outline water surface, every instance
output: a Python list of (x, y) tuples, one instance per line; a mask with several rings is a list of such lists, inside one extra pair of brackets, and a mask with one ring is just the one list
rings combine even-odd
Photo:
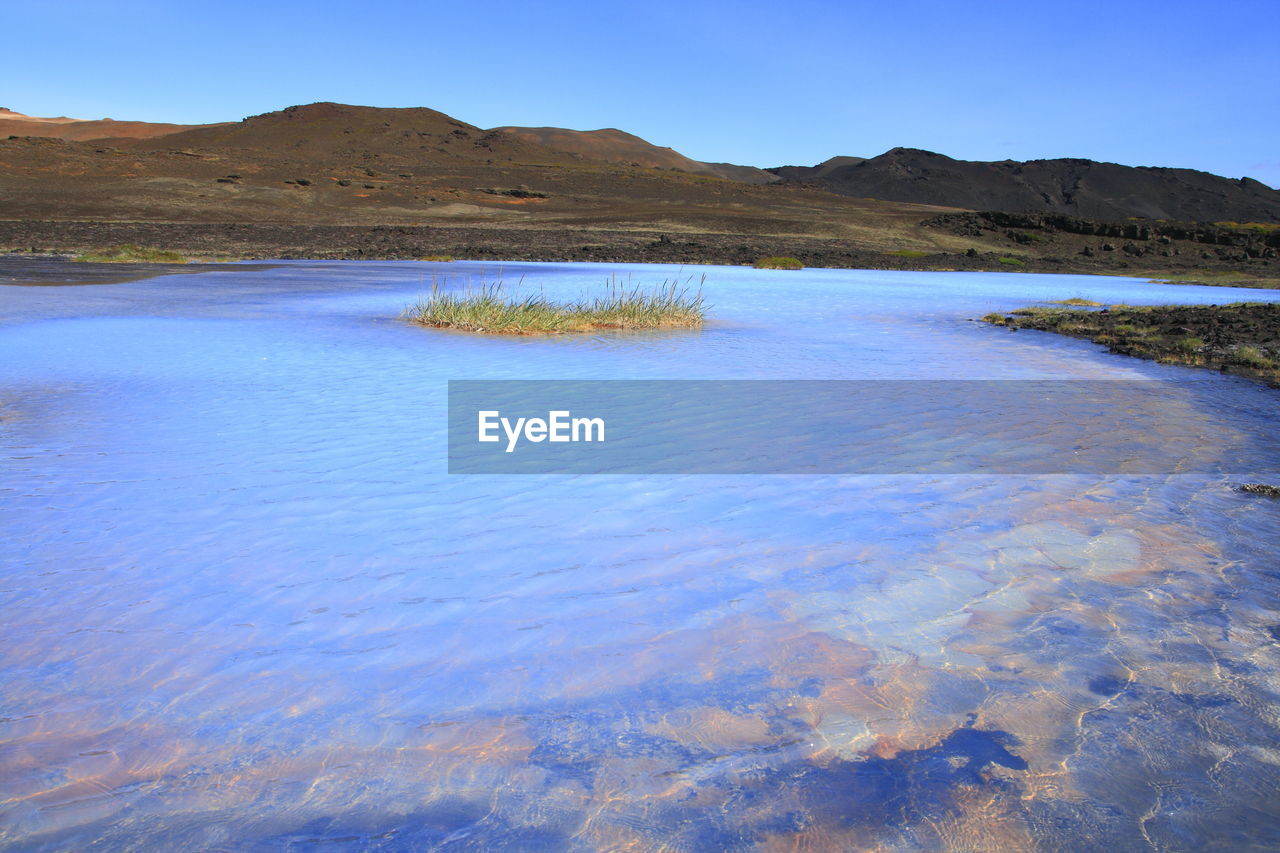
[[(1280, 504), (1234, 491), (1238, 478), (1215, 476), (450, 476), (445, 473), (445, 386), (448, 379), (1115, 379), (1199, 382), (1185, 406), (1209, 436), (1274, 435), (1274, 392), (1246, 381), (1110, 355), (1091, 343), (970, 322), (988, 312), (1074, 296), (1130, 304), (1278, 299), (1280, 294), (1081, 276), (705, 268), (714, 322), (703, 330), (545, 338), (487, 338), (416, 328), (394, 319), (438, 274), (493, 276), (495, 263), (297, 262), (94, 287), (0, 287), (0, 845), (20, 850), (188, 850), (1263, 849), (1280, 845), (1280, 572)], [(571, 298), (617, 273), (644, 284), (691, 272), (663, 266), (506, 264), (501, 276)], [(946, 441), (946, 420), (910, 427)], [(1037, 425), (1070, 436), (1072, 423)]]

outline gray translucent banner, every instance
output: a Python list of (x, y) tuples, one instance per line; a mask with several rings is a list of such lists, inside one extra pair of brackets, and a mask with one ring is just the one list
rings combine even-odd
[(486, 381), (449, 381), (449, 473), (460, 474), (1114, 474), (1258, 473), (1280, 471), (1280, 446), (1269, 418), (1275, 410), (1274, 392), (1235, 381), (903, 380), (808, 381), (784, 380), (712, 380)]

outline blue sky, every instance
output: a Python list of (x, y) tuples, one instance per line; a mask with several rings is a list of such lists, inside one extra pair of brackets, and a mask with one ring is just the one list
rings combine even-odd
[(381, 106), (429, 106), (481, 127), (515, 124), (621, 128), (698, 159), (755, 165), (812, 164), (838, 154), (872, 156), (897, 145), (924, 148), (965, 159), (1081, 157), (1132, 164), (1192, 167), (1280, 186), (1280, 9), (1276, 0), (1208, 2), (924, 2), (706, 2), (427, 2), (138, 2), (9, 3), (0, 14), (6, 37), (0, 105), (28, 114), (186, 122), (233, 120), (299, 103), (327, 100)]

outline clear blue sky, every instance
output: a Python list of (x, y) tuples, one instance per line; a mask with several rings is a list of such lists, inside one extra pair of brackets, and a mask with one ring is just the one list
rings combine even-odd
[(1192, 167), (1280, 186), (1280, 8), (1278, 0), (1055, 2), (931, 2), (927, 0), (736, 2), (697, 0), (614, 3), (570, 0), (458, 2), (149, 2), (143, 0), (19, 3), (9, 0), (0, 14), (5, 36), (0, 105), (29, 114), (184, 122), (229, 121), (295, 104), (326, 100), (381, 106), (429, 106), (476, 125), (550, 125), (584, 129), (619, 127), (698, 159), (757, 165), (812, 164), (838, 154), (872, 156), (895, 146), (919, 147), (966, 159), (1085, 157), (1129, 164)]

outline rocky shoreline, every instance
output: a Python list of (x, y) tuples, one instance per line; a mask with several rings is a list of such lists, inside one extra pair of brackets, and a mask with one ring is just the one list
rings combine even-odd
[(1084, 338), (1107, 346), (1109, 351), (1165, 363), (1205, 368), (1250, 377), (1280, 388), (1280, 303), (1238, 303), (1226, 305), (1194, 306), (1109, 306), (1094, 310), (1047, 307), (1024, 308), (1008, 314), (988, 314), (983, 321), (1014, 330), (1031, 329)]
[[(1244, 259), (1231, 252), (1218, 255), (1141, 256), (1123, 252), (1064, 253), (1060, 256), (1018, 251), (1016, 242), (1008, 251), (878, 251), (836, 239), (805, 236), (674, 232), (573, 227), (515, 227), (132, 222), (94, 221), (0, 220), (0, 252), (71, 254), (126, 244), (176, 251), (191, 257), (237, 259), (297, 259), (410, 260), (433, 256), (450, 256), (461, 259), (503, 261), (652, 263), (750, 265), (765, 256), (793, 256), (809, 267), (903, 270), (945, 270), (1101, 274), (1199, 279), (1212, 283), (1277, 287), (1272, 258)], [(1218, 280), (1239, 274), (1241, 280)]]

